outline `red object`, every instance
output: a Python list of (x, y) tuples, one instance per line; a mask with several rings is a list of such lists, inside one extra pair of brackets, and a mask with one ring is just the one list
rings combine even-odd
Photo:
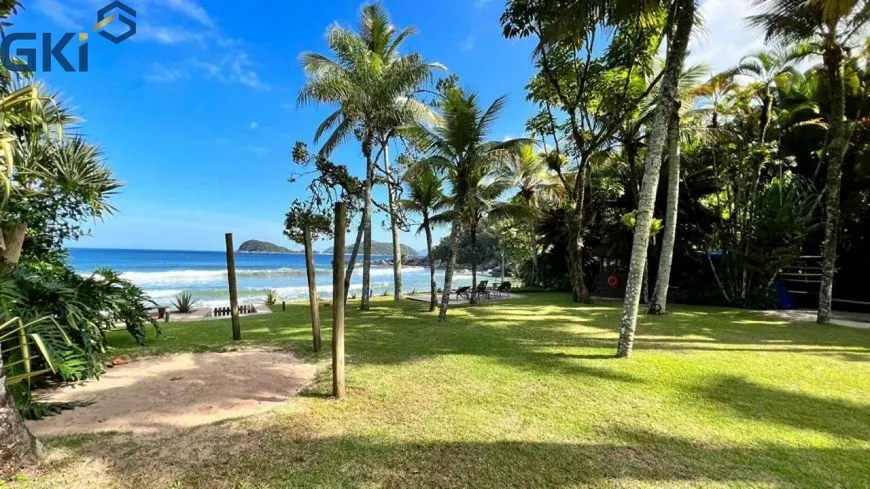
[(616, 288), (619, 284), (619, 278), (615, 275), (611, 275), (607, 280), (607, 284), (612, 288)]

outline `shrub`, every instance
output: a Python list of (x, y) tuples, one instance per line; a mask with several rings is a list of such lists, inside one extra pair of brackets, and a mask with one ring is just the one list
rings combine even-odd
[(193, 308), (198, 299), (193, 297), (189, 291), (183, 291), (175, 296), (175, 297), (171, 304), (179, 313), (189, 313), (193, 311)]
[(271, 306), (276, 304), (278, 300), (278, 293), (276, 290), (272, 289), (267, 292), (265, 299), (265, 304)]

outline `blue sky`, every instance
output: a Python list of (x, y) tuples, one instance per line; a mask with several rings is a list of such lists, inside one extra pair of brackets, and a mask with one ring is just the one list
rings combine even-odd
[[(255, 7), (223, 0), (131, 0), (126, 3), (137, 10), (138, 33), (118, 46), (92, 34), (89, 42), (90, 70), (86, 73), (51, 72), (38, 75), (83, 119), (79, 130), (104, 148), (108, 164), (126, 186), (113, 201), (120, 213), (93, 225), (93, 235), (75, 246), (168, 249), (222, 249), (224, 232), (234, 232), (237, 243), (252, 238), (288, 244), (281, 234), (284, 213), (293, 198), (305, 197), (304, 183), (288, 184), (287, 179), (293, 167), (288, 154), (296, 140), (310, 141), (316, 126), (329, 112), (329, 107), (296, 107), (295, 97), (305, 78), (297, 60), (301, 51), (327, 52), (322, 35), (332, 22), (354, 25), (361, 1), (312, 2), (262, 1)], [(510, 102), (490, 137), (496, 139), (520, 136), (534, 108), (524, 100), (524, 86), (533, 73), (530, 41), (504, 40), (498, 20), (504, 4), (497, 0), (447, 0), (420, 2), (384, 1), (396, 26), (416, 26), (419, 32), (405, 45), (459, 75), (463, 86), (478, 92), (485, 103), (506, 94)], [(751, 0), (704, 0), (701, 9), (709, 15), (706, 30), (694, 44), (694, 58), (725, 67), (758, 40), (742, 28), (744, 10), (732, 7)], [(57, 33), (89, 31), (106, 0), (29, 0), (9, 31)], [(364, 171), (357, 143), (349, 141), (332, 158), (360, 176)], [(389, 241), (384, 215), (377, 215), (374, 227), (375, 240)], [(416, 249), (424, 248), (424, 239), (406, 232), (402, 240)], [(67, 50), (74, 63), (74, 43)]]
[[(310, 142), (315, 127), (328, 113), (328, 108), (296, 107), (295, 98), (304, 77), (296, 57), (304, 50), (327, 52), (322, 34), (333, 21), (352, 26), (362, 3), (357, 1), (306, 2), (257, 2), (257, 8), (244, 9), (238, 1), (146, 0), (127, 2), (137, 10), (138, 33), (117, 46), (98, 36), (90, 36), (90, 70), (86, 73), (50, 72), (38, 76), (84, 119), (79, 130), (104, 148), (108, 164), (126, 186), (113, 201), (120, 213), (94, 225), (92, 235), (75, 246), (174, 249), (221, 249), (224, 232), (233, 231), (237, 242), (253, 238), (287, 244), (281, 233), (284, 213), (292, 199), (305, 196), (304, 183), (287, 183), (293, 165), (288, 156), (295, 140)], [(495, 1), (448, 0), (427, 4), (394, 1), (385, 3), (396, 26), (415, 25), (420, 32), (405, 44), (430, 60), (442, 62), (486, 102), (506, 93), (509, 97), (508, 107), (491, 136), (495, 139), (522, 135), (525, 120), (534, 110), (524, 99), (523, 87), (532, 74), (529, 43), (502, 39), (498, 19), (503, 5)], [(11, 32), (20, 31), (63, 33), (89, 30), (103, 1), (34, 0), (16, 17)], [(333, 160), (347, 164), (356, 175), (364, 174), (358, 145), (352, 140), (337, 151)], [(386, 216), (375, 216), (374, 239), (388, 242), (389, 234), (382, 224)], [(416, 249), (425, 247), (423, 238), (407, 233), (403, 240)], [(76, 65), (74, 43), (66, 51)]]

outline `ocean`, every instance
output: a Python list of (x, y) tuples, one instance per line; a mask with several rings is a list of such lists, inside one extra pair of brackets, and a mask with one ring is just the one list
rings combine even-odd
[[(181, 251), (71, 248), (69, 252), (72, 265), (79, 274), (88, 275), (97, 268), (108, 267), (121, 273), (123, 277), (139, 286), (159, 305), (168, 305), (176, 295), (184, 291), (190, 291), (201, 305), (208, 307), (227, 305), (229, 300), (225, 253), (214, 251)], [(262, 302), (270, 289), (276, 290), (281, 300), (307, 300), (308, 293), (304, 254), (235, 253), (238, 296), (240, 303)], [(407, 295), (413, 292), (424, 293), (429, 290), (429, 268), (405, 266), (403, 270), (403, 290)], [(332, 283), (331, 254), (314, 255), (318, 292), (321, 297), (331, 298)], [(373, 295), (393, 294), (393, 266), (373, 266), (371, 276)], [(350, 290), (351, 295), (361, 295), (361, 260), (354, 269)], [(454, 276), (454, 286), (471, 285), (471, 274), (465, 271), (458, 271)], [(443, 284), (443, 270), (435, 272), (439, 287)], [(389, 256), (373, 255), (373, 261), (389, 259)]]

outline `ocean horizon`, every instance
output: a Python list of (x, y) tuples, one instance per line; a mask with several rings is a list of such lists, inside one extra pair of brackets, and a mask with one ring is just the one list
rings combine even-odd
[[(191, 293), (202, 307), (220, 307), (229, 303), (225, 251), (165, 250), (105, 248), (77, 248), (68, 248), (71, 263), (78, 274), (89, 275), (99, 268), (107, 267), (119, 272), (122, 277), (139, 286), (159, 305), (168, 305), (176, 295), (186, 291)], [(269, 290), (275, 290), (280, 300), (292, 301), (308, 299), (308, 289), (304, 253), (263, 253), (235, 252), (238, 297), (241, 304), (262, 302)], [(318, 295), (330, 299), (332, 290), (332, 253), (316, 253), (314, 257)], [(427, 267), (403, 266), (403, 291), (407, 294), (414, 292), (423, 293), (429, 290), (429, 271)], [(393, 294), (393, 269), (391, 265), (373, 265), (371, 271), (371, 287), (374, 295)], [(349, 291), (350, 295), (361, 296), (361, 260), (354, 271)], [(471, 274), (462, 271), (454, 275), (454, 286), (471, 285)], [(390, 255), (372, 255), (373, 261), (392, 259)], [(443, 270), (438, 270), (435, 275), (440, 287), (443, 282)]]

